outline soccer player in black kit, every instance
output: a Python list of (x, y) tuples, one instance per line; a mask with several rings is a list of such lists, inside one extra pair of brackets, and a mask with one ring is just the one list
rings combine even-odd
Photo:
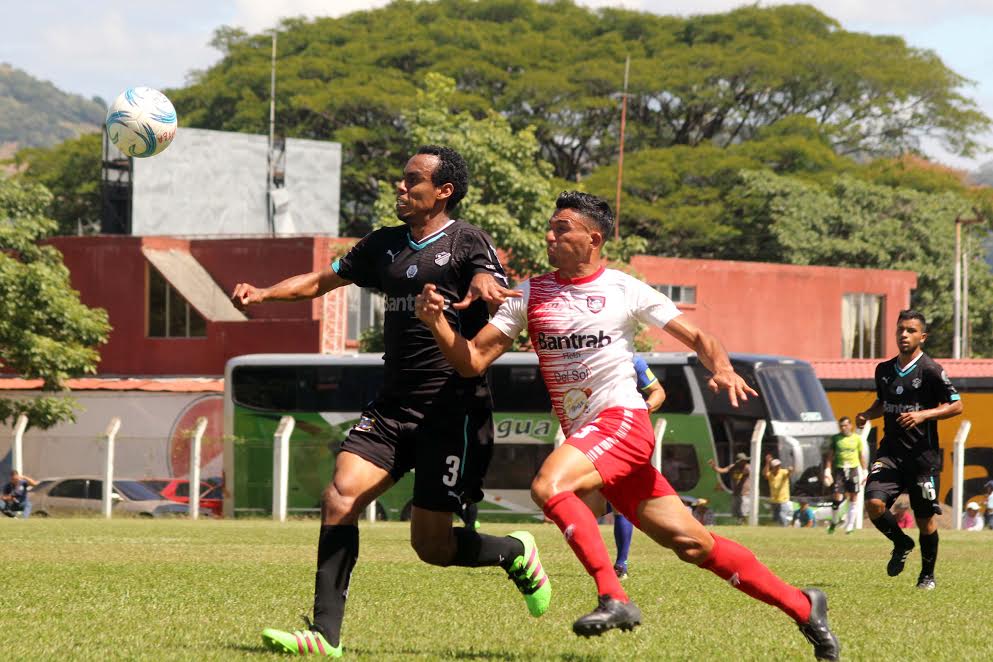
[(934, 569), (937, 556), (939, 538), (934, 516), (940, 513), (938, 478), (942, 464), (942, 452), (938, 441), (937, 421), (959, 415), (963, 409), (959, 394), (941, 367), (920, 349), (928, 336), (925, 315), (907, 309), (898, 314), (896, 337), (899, 353), (897, 357), (877, 365), (875, 375), (877, 398), (871, 407), (856, 416), (857, 426), (862, 427), (867, 420), (884, 416), (884, 435), (869, 473), (865, 490), (868, 513), (872, 522), (895, 545), (886, 572), (891, 576), (897, 576), (903, 571), (906, 559), (914, 548), (914, 541), (901, 530), (889, 509), (901, 492), (908, 493), (918, 527), (922, 567), (916, 587), (927, 591), (935, 588)]
[(552, 590), (531, 534), (521, 531), (500, 538), (452, 526), (452, 514), (482, 499), (482, 484), (493, 444), (492, 404), (486, 377), (464, 378), (458, 375), (441, 353), (430, 331), (415, 317), (415, 296), (430, 282), (452, 303), (445, 310), (446, 319), (470, 338), (488, 322), (487, 304), (495, 307), (517, 292), (506, 288), (506, 278), (488, 234), (472, 225), (449, 217), (468, 189), (468, 169), (461, 155), (448, 147), (424, 146), (408, 161), (396, 190), (396, 212), (403, 225), (375, 230), (325, 270), (292, 277), (266, 289), (238, 283), (231, 298), (240, 307), (265, 301), (288, 301), (318, 297), (349, 282), (385, 293), (385, 385), (376, 400), (369, 404), (344, 442), (336, 461), (333, 479), (322, 495), (322, 523), (318, 546), (313, 623), (303, 631), (264, 630), (263, 641), (270, 649), (300, 655), (312, 654), (341, 657), (341, 629), (350, 576), (359, 554), (358, 520), (365, 507), (409, 471), (415, 470), (410, 543), (422, 561), (438, 566), (501, 566), (524, 596), (530, 614), (540, 617), (547, 609)]

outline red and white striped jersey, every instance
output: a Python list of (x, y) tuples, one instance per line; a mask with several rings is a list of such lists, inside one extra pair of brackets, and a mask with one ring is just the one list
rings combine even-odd
[(555, 272), (529, 279), (518, 287), (524, 296), (506, 300), (489, 322), (508, 337), (515, 338), (526, 326), (556, 413), (567, 436), (608, 407), (647, 408), (637, 388), (633, 363), (633, 341), (638, 321), (662, 328), (681, 313), (670, 299), (637, 279), (617, 270), (602, 268), (593, 275), (581, 279), (564, 280)]

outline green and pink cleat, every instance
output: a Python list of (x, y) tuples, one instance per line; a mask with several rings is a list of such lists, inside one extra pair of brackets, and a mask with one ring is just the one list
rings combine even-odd
[(326, 657), (338, 658), (342, 657), (342, 647), (340, 643), (337, 647), (332, 647), (320, 632), (311, 629), (290, 632), (269, 628), (262, 631), (262, 639), (264, 644), (269, 650), (294, 655), (318, 655)]
[(547, 611), (551, 598), (551, 584), (547, 574), (543, 570), (534, 537), (526, 531), (518, 531), (508, 534), (521, 542), (524, 548), (524, 553), (515, 559), (507, 572), (508, 576), (515, 584), (524, 597), (530, 614), (535, 617), (540, 617)]

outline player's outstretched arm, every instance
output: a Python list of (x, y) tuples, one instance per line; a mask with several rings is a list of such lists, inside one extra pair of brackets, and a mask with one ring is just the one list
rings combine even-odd
[(249, 305), (261, 303), (267, 301), (294, 301), (319, 297), (334, 289), (350, 283), (331, 269), (322, 270), (293, 276), (267, 288), (259, 288), (247, 283), (238, 283), (232, 293), (231, 300), (238, 309), (243, 310)]
[(451, 305), (454, 309), (461, 310), (469, 307), (474, 300), (481, 299), (487, 303), (491, 315), (495, 313), (499, 306), (505, 302), (507, 298), (523, 296), (520, 291), (505, 287), (498, 282), (492, 273), (484, 272), (478, 272), (472, 279), (466, 296), (460, 301)]
[(687, 320), (682, 315), (671, 320), (663, 327), (665, 331), (691, 349), (696, 352), (703, 365), (713, 373), (708, 385), (715, 392), (722, 390), (727, 391), (732, 406), (737, 407), (740, 400), (746, 401), (749, 395), (758, 396), (757, 392), (746, 384), (743, 378), (734, 371), (726, 351), (715, 337), (704, 332)]
[(454, 331), (444, 316), (445, 300), (433, 284), (426, 284), (421, 293), (416, 298), (416, 314), (432, 333), (442, 352), (460, 375), (464, 377), (479, 376), (497, 358), (510, 347), (513, 339), (505, 335), (492, 324), (488, 324), (476, 334), (472, 340), (468, 340)]

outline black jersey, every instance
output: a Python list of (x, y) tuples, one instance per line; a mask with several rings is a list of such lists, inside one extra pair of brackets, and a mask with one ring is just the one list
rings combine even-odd
[[(490, 400), (485, 375), (477, 378), (461, 378), (441, 352), (432, 334), (415, 316), (415, 298), (427, 283), (435, 284), (440, 294), (453, 303), (463, 299), (475, 274), (485, 272), (493, 275), (505, 286), (507, 280), (489, 236), (476, 226), (456, 220), (419, 242), (413, 242), (406, 225), (383, 228), (371, 233), (360, 241), (344, 256), (333, 263), (331, 268), (342, 277), (362, 287), (374, 289), (383, 293), (385, 313), (384, 326), (386, 380), (384, 394), (431, 397), (450, 390)], [(489, 321), (486, 302), (477, 300), (465, 310), (457, 311), (447, 306), (445, 313), (448, 322), (465, 338), (470, 339)]]
[(905, 429), (896, 421), (901, 413), (931, 409), (943, 404), (959, 400), (960, 396), (941, 366), (925, 354), (922, 353), (901, 371), (897, 357), (877, 365), (875, 372), (875, 382), (878, 399), (884, 406), (884, 438), (880, 448), (880, 454), (895, 453), (919, 456), (931, 451), (939, 451), (937, 421), (933, 419), (913, 428)]

